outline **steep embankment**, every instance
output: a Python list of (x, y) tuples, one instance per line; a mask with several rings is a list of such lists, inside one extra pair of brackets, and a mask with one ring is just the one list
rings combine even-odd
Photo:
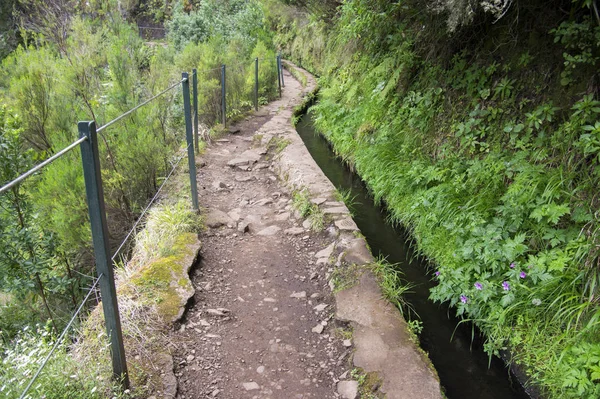
[(337, 153), (361, 175), (377, 200), (385, 202), (394, 221), (410, 227), (419, 250), (433, 262), (437, 284), (431, 293), (432, 299), (454, 305), (458, 314), (475, 321), (487, 335), (486, 351), (495, 355), (507, 347), (549, 398), (596, 397), (600, 394), (600, 346), (598, 339), (600, 312), (598, 308), (597, 199), (600, 131), (597, 72), (600, 28), (588, 9), (562, 1), (514, 4), (499, 21), (480, 11), (472, 23), (447, 34), (446, 16), (421, 10), (416, 2), (347, 1), (335, 17), (317, 16), (309, 21), (285, 19), (285, 9), (280, 10), (278, 41), (284, 52), (321, 75), (320, 103), (313, 110), (319, 128), (333, 145)]

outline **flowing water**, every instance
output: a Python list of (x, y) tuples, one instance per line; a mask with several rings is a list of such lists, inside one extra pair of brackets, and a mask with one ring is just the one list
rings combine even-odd
[(349, 190), (354, 198), (352, 209), (354, 219), (361, 231), (365, 236), (374, 256), (383, 256), (391, 263), (397, 263), (404, 274), (404, 278), (416, 286), (405, 297), (418, 314), (423, 324), (423, 330), (420, 336), (421, 347), (428, 353), (438, 373), (448, 399), (505, 399), (509, 398), (524, 399), (530, 398), (514, 376), (507, 369), (502, 360), (495, 358), (490, 359), (483, 351), (479, 334), (467, 323), (460, 324), (453, 311), (446, 306), (435, 303), (428, 299), (429, 290), (434, 284), (423, 260), (416, 257), (410, 246), (408, 234), (387, 224), (385, 211), (374, 205), (373, 201), (360, 178), (346, 167), (336, 158), (326, 140), (315, 132), (310, 114), (306, 114), (299, 122), (296, 128), (314, 159), (326, 175), (339, 190)]

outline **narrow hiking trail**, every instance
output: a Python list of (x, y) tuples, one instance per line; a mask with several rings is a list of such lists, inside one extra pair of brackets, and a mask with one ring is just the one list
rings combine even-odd
[[(314, 161), (291, 123), (293, 110), (316, 85), (314, 78), (310, 75), (305, 89), (288, 71), (284, 71), (286, 85), (281, 99), (271, 103), (230, 129), (231, 134), (209, 145), (204, 155), (197, 161), (200, 204), (204, 207), (206, 229), (201, 235), (202, 247), (199, 263), (191, 276), (195, 291), (193, 302), (177, 330), (172, 332), (174, 376), (171, 385), (177, 385), (177, 399), (208, 398), (239, 399), (330, 399), (380, 398), (397, 399), (442, 399), (438, 376), (426, 355), (416, 345), (397, 309), (383, 298), (375, 277), (367, 266), (375, 262), (347, 207), (336, 199), (336, 190)], [(293, 206), (293, 193), (302, 189), (321, 215), (323, 229), (316, 232)], [(332, 292), (336, 283), (346, 288)]]
[[(207, 230), (200, 236), (203, 244), (200, 263), (191, 278), (196, 289), (194, 302), (179, 331), (173, 333), (172, 342), (176, 345), (174, 365), (179, 384), (178, 398), (336, 398), (336, 382), (349, 374), (350, 341), (344, 339), (343, 326), (334, 320), (331, 291), (325, 277), (332, 252), (332, 229), (314, 234), (292, 208), (291, 192), (278, 180), (270, 161), (279, 149), (272, 145), (268, 151), (260, 130), (265, 127), (275, 135), (284, 126), (290, 126), (289, 113), (282, 117), (281, 111), (297, 103), (302, 90), (298, 82), (286, 71), (286, 87), (282, 98), (262, 108), (247, 120), (236, 125), (232, 130), (238, 132), (212, 143), (201, 158), (198, 176), (200, 202), (205, 209)], [(333, 208), (343, 204), (329, 203)]]

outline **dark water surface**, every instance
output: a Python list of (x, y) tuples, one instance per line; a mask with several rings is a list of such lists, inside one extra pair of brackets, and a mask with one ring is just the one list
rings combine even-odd
[(354, 219), (370, 246), (374, 256), (382, 256), (392, 263), (398, 263), (407, 281), (411, 282), (416, 286), (405, 297), (417, 312), (423, 324), (423, 330), (420, 336), (421, 346), (429, 355), (439, 375), (442, 384), (449, 399), (525, 399), (529, 398), (514, 376), (510, 373), (500, 359), (493, 358), (490, 365), (488, 355), (483, 352), (481, 340), (467, 323), (457, 326), (459, 320), (453, 316), (455, 311), (444, 305), (437, 304), (428, 299), (429, 289), (434, 285), (427, 273), (426, 263), (414, 255), (405, 232), (395, 228), (386, 222), (386, 212), (375, 206), (363, 183), (358, 176), (351, 172), (336, 158), (325, 139), (315, 132), (310, 114), (302, 117), (297, 126), (297, 130), (318, 165), (337, 188), (341, 190), (350, 190), (354, 200), (352, 208)]

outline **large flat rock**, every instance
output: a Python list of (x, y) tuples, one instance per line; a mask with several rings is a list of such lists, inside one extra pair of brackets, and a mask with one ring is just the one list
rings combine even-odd
[(387, 399), (443, 399), (438, 377), (425, 354), (417, 348), (407, 331), (406, 323), (397, 310), (387, 301), (383, 299), (378, 283), (371, 272), (367, 271), (361, 276), (358, 286), (336, 293), (337, 319), (350, 322), (354, 328), (354, 344), (356, 349), (353, 360), (355, 366), (363, 368), (367, 372), (376, 372), (383, 381), (380, 390), (385, 393)]

